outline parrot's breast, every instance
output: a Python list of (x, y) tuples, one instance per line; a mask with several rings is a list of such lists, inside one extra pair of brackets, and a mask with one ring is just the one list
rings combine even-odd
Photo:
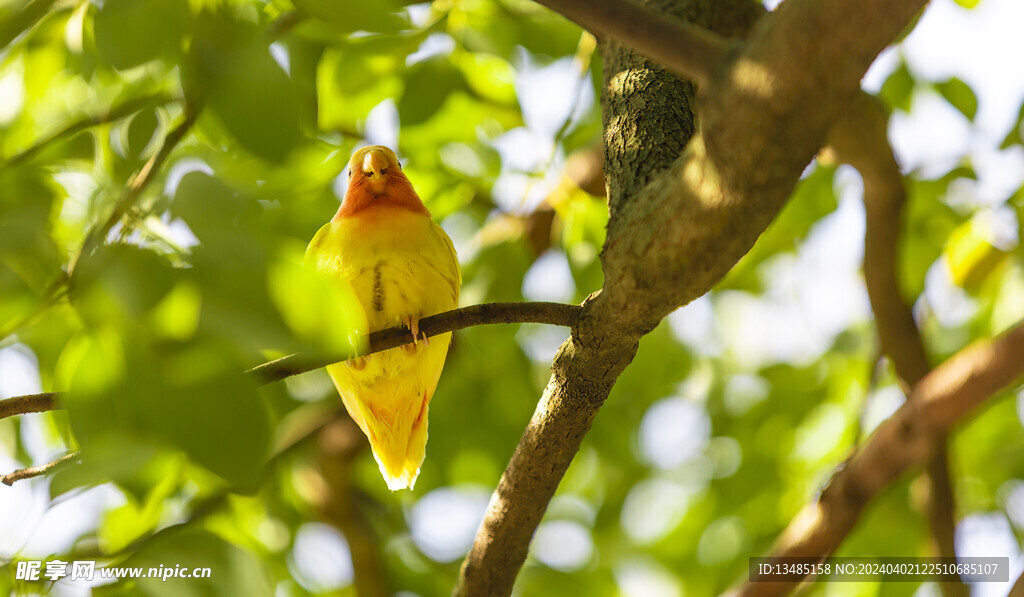
[(407, 317), (420, 317), (453, 309), (457, 304), (459, 277), (457, 260), (444, 232), (428, 217), (399, 208), (384, 207), (377, 209), (366, 209), (354, 216), (330, 223), (315, 238), (318, 267), (349, 281), (353, 286), (364, 308), (372, 331), (398, 325)]

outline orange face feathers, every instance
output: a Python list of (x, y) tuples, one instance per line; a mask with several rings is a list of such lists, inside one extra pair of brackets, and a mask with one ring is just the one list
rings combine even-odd
[(366, 209), (387, 206), (405, 208), (429, 217), (429, 212), (413, 189), (411, 184), (402, 171), (397, 155), (390, 149), (384, 146), (375, 145), (361, 148), (354, 153), (348, 164), (348, 185), (343, 203), (335, 216), (334, 220), (351, 216)]

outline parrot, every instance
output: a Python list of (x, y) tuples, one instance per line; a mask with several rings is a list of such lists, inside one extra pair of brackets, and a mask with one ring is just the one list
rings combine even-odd
[(405, 175), (395, 152), (385, 146), (373, 145), (356, 150), (348, 163), (348, 187), (335, 217), (319, 229), (307, 247), (305, 261), (322, 274), (349, 282), (365, 312), (370, 332), (398, 326), (408, 327), (413, 338), (410, 344), (326, 366), (347, 411), (367, 437), (381, 473), (390, 490), (413, 489), (426, 453), (428, 408), (445, 362), (453, 334), (449, 332), (430, 339), (419, 337), (418, 321), (423, 317), (456, 309), (462, 280), (459, 262), (452, 240), (434, 220)]

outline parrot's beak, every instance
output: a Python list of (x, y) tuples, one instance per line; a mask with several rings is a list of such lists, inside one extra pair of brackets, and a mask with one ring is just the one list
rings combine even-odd
[(365, 176), (371, 180), (381, 178), (388, 170), (389, 162), (387, 157), (382, 150), (375, 149), (367, 152), (363, 159), (362, 169)]

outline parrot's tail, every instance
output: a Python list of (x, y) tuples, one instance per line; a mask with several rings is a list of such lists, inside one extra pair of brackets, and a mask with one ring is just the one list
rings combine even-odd
[(376, 438), (374, 433), (369, 438), (374, 456), (382, 474), (390, 490), (413, 489), (424, 459), (427, 440), (427, 424), (429, 400), (424, 396), (418, 415), (406, 434), (401, 427), (386, 430)]

